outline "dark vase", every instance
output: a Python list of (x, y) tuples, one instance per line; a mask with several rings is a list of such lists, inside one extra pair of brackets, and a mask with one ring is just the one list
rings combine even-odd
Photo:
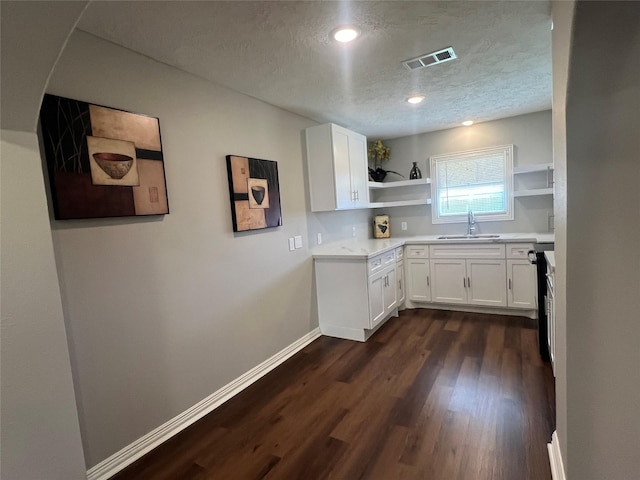
[(409, 177), (411, 180), (416, 179), (420, 179), (422, 178), (422, 174), (420, 170), (417, 165), (417, 162), (413, 162), (413, 166), (410, 171)]

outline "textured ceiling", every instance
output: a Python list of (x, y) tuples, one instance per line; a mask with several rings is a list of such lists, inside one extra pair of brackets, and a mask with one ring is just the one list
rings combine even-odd
[[(78, 25), (80, 29), (180, 69), (320, 122), (331, 121), (372, 137), (390, 138), (457, 126), (466, 118), (487, 121), (551, 108), (551, 37), (550, 5), (548, 1), (434, 2), (411, 1), (365, 2), (300, 1), (162, 2), (95, 2), (89, 5)], [(400, 63), (404, 60), (452, 45), (459, 59), (411, 72)], [(359, 25), (363, 35), (350, 45), (339, 45), (329, 39), (329, 32), (337, 26), (349, 23)], [(416, 107), (404, 101), (413, 94), (426, 95), (425, 101)]]

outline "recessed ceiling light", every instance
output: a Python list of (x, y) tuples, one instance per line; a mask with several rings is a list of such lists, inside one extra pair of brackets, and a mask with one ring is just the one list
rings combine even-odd
[(425, 97), (420, 95), (416, 95), (418, 96), (413, 96), (408, 98), (406, 101), (411, 104), (418, 104), (422, 102), (423, 101)]
[(470, 120), (467, 120), (462, 122), (462, 125), (466, 126), (470, 126), (473, 125), (474, 122)]
[(361, 31), (357, 27), (351, 26), (343, 26), (339, 27), (332, 31), (331, 37), (337, 41), (343, 43), (347, 43), (352, 41), (356, 39), (360, 35)]

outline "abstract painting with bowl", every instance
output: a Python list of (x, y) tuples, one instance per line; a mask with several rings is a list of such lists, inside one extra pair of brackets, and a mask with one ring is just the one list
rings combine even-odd
[(226, 159), (229, 185), (233, 230), (237, 232), (282, 226), (282, 219), (280, 201), (277, 162), (233, 155), (228, 155)]
[(40, 114), (42, 136), (49, 176), (54, 213), (56, 220), (147, 215), (160, 215), (169, 213), (159, 119), (152, 117), (47, 94), (44, 98)]

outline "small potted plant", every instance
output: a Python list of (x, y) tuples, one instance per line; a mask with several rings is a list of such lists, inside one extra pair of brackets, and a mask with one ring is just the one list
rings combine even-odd
[(382, 169), (381, 164), (389, 160), (391, 151), (390, 147), (386, 146), (381, 140), (377, 140), (371, 144), (368, 149), (368, 159), (371, 166), (372, 163), (374, 168), (369, 167), (369, 174), (370, 180), (377, 182), (382, 182), (388, 173), (393, 173), (402, 176), (402, 175), (396, 172)]

